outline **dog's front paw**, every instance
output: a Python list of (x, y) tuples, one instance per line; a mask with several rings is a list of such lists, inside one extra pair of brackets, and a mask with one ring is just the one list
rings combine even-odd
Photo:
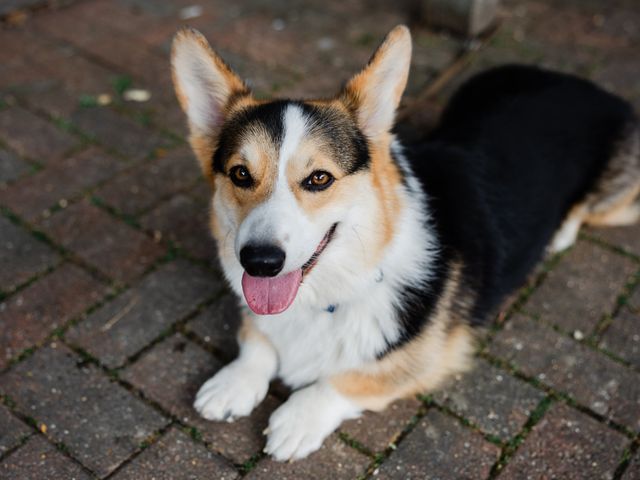
[(232, 421), (236, 418), (249, 415), (255, 406), (263, 400), (266, 395), (269, 384), (268, 379), (261, 377), (248, 369), (236, 360), (222, 369), (215, 375), (202, 385), (196, 396), (194, 407), (203, 417), (209, 420), (219, 420)]
[(294, 460), (301, 459), (320, 448), (325, 438), (329, 435), (346, 419), (357, 417), (361, 410), (327, 384), (314, 384), (295, 393), (279, 408), (271, 415), (267, 431), (268, 439), (264, 451), (279, 461)]

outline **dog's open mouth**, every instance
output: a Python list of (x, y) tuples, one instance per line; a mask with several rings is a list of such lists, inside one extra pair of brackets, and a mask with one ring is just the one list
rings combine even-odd
[(246, 301), (253, 312), (260, 315), (270, 315), (282, 313), (293, 303), (302, 280), (316, 265), (319, 257), (333, 238), (337, 226), (336, 222), (327, 232), (308, 261), (300, 268), (284, 275), (273, 277), (253, 277), (244, 272), (242, 279), (242, 288)]

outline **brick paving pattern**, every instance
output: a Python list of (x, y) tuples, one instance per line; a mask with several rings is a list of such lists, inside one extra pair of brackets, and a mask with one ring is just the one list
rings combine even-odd
[(120, 480), (166, 480), (172, 480), (180, 478), (207, 478), (223, 480), (231, 480), (239, 477), (238, 473), (229, 462), (211, 452), (204, 446), (195, 442), (186, 434), (173, 428), (168, 433), (138, 456), (112, 478)]
[(0, 405), (0, 453), (4, 453), (16, 446), (20, 444), (21, 440), (28, 437), (31, 432), (28, 426), (24, 424), (12, 415), (6, 407)]
[(498, 446), (488, 442), (477, 432), (464, 428), (458, 420), (432, 409), (412, 430), (375, 474), (378, 479), (405, 479), (440, 478), (486, 478), (490, 472), (491, 466), (497, 461), (500, 451)]
[(505, 469), (501, 478), (510, 479), (535, 478), (560, 478), (564, 479), (609, 478), (616, 466), (627, 442), (625, 436), (609, 429), (587, 416), (562, 405), (551, 409), (540, 422), (536, 425), (525, 443)]
[[(539, 478), (636, 480), (640, 475), (640, 227), (585, 230), (574, 248), (540, 266), (513, 306), (482, 334), (475, 371), (453, 380), (440, 391), (398, 402), (383, 412), (345, 422), (316, 453), (297, 463), (276, 463), (262, 454), (267, 417), (286, 399), (287, 391), (276, 382), (262, 404), (251, 416), (229, 424), (201, 419), (191, 406), (199, 385), (238, 353), (234, 338), (241, 318), (237, 302), (225, 287), (208, 230), (209, 191), (186, 144), (185, 122), (172, 92), (168, 59), (171, 34), (184, 23), (200, 29), (261, 97), (330, 94), (364, 63), (385, 32), (399, 22), (417, 23), (406, 2), (325, 1), (291, 2), (205, 0), (195, 18), (183, 19), (192, 3), (185, 0), (9, 0), (0, 5), (0, 259), (0, 477), (100, 479), (275, 478), (283, 479), (448, 478), (510, 479)], [(412, 26), (415, 44), (412, 74), (403, 106), (407, 115), (399, 131), (419, 138), (433, 124), (452, 90), (476, 71), (510, 61), (534, 63), (589, 77), (640, 107), (640, 4), (635, 0), (590, 1), (503, 0), (497, 30), (472, 43), (418, 24)], [(152, 98), (142, 103), (127, 101), (122, 93), (130, 88), (148, 89)], [(437, 85), (426, 98), (425, 88)]]

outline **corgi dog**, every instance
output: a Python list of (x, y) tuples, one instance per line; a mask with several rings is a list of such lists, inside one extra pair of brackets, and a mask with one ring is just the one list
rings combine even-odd
[(206, 419), (230, 421), (249, 414), (266, 396), (270, 382), (278, 376), (294, 392), (269, 418), (265, 451), (278, 460), (300, 459), (317, 449), (344, 420), (359, 416), (365, 410), (382, 410), (393, 400), (438, 388), (445, 380), (469, 368), (474, 349), (474, 333), (525, 280), (547, 249), (558, 251), (573, 245), (581, 225), (626, 225), (638, 220), (640, 209), (634, 201), (640, 190), (640, 126), (629, 104), (582, 79), (525, 66), (503, 66), (475, 76), (460, 88), (443, 112), (439, 125), (423, 143), (403, 146), (393, 132), (394, 118), (409, 75), (412, 44), (408, 28), (394, 27), (361, 72), (350, 79), (334, 98), (306, 100), (259, 100), (196, 30), (185, 29), (176, 34), (172, 49), (172, 71), (177, 98), (188, 119), (191, 146), (212, 189), (211, 227), (226, 280), (241, 300), (243, 317), (239, 333), (240, 355), (200, 387), (194, 406)]

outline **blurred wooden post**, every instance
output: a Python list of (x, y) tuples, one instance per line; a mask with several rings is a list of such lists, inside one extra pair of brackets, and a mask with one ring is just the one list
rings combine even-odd
[(428, 25), (437, 28), (446, 28), (463, 35), (472, 37), (480, 34), (493, 24), (497, 14), (498, 0), (423, 0), (423, 14)]

